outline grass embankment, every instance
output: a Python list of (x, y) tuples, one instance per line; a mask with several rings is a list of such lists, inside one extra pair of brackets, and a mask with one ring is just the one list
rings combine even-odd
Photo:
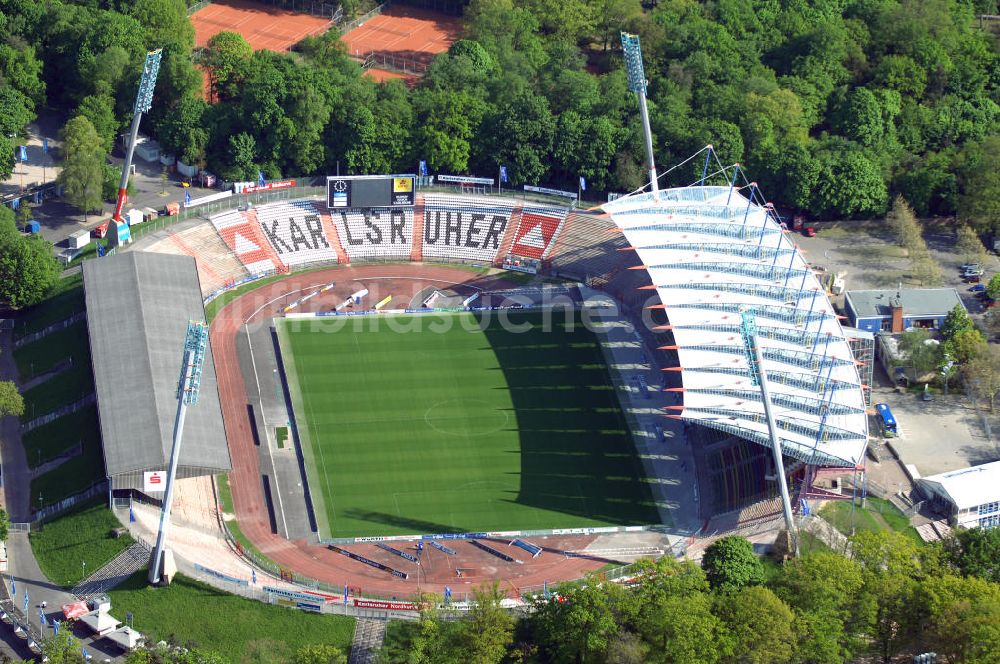
[(128, 534), (116, 539), (111, 536), (111, 531), (121, 525), (101, 499), (96, 499), (61, 515), (30, 533), (30, 541), (34, 554), (42, 571), (51, 582), (66, 587), (73, 587), (84, 578), (84, 562), (87, 575), (92, 574), (134, 542)]
[(42, 302), (27, 309), (19, 314), (15, 328), (15, 333), (18, 338), (40, 331), (53, 324), (84, 310), (84, 294), (82, 282), (82, 274), (76, 274), (70, 277), (60, 279), (47, 299)]
[(923, 540), (910, 524), (908, 517), (889, 501), (881, 498), (868, 497), (864, 508), (856, 504), (852, 515), (852, 502), (846, 500), (830, 501), (820, 511), (820, 515), (833, 525), (842, 534), (849, 536), (854, 532), (892, 530), (901, 533), (918, 544), (923, 544)]
[(321, 533), (332, 537), (532, 529), (659, 523), (659, 517), (620, 409), (597, 338), (573, 315), (567, 324), (565, 313), (504, 312), (505, 325), (494, 315), (487, 319), (471, 313), (369, 318), (334, 330), (310, 322), (278, 326), (286, 366)]
[(64, 453), (79, 444), (86, 448), (100, 445), (100, 434), (96, 406), (92, 405), (29, 431), (21, 436), (26, 453), (29, 466), (34, 468)]
[(339, 647), (345, 655), (349, 652), (354, 628), (354, 619), (346, 616), (320, 615), (234, 596), (178, 574), (170, 587), (152, 588), (146, 582), (146, 571), (135, 574), (109, 594), (117, 613), (131, 612), (134, 616), (134, 627), (147, 636), (147, 641), (154, 643), (162, 639), (194, 644), (203, 649), (216, 652), (229, 662), (243, 662), (248, 653), (264, 649), (267, 655), (264, 661), (277, 662), (290, 661), (296, 650), (304, 645), (327, 644)]

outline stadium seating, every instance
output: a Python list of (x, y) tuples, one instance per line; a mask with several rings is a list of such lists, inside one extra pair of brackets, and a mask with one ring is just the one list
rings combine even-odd
[(598, 286), (606, 285), (623, 267), (639, 262), (635, 255), (621, 252), (617, 249), (628, 247), (622, 233), (614, 232), (615, 226), (610, 217), (579, 212), (572, 212), (567, 217), (558, 238), (550, 244), (550, 257), (552, 269), (557, 273), (577, 278)]
[(414, 214), (413, 208), (405, 209), (374, 208), (365, 210), (357, 209), (332, 211), (332, 216), (339, 236), (351, 262), (392, 259), (410, 259), (413, 238)]
[(256, 216), (259, 226), (280, 262), (287, 266), (297, 265), (312, 262), (337, 262), (337, 252), (323, 228), (319, 213), (310, 200), (301, 201), (283, 201), (259, 206), (255, 208)]
[(537, 259), (542, 259), (547, 256), (567, 216), (568, 209), (549, 206), (525, 205), (520, 216), (520, 222), (511, 247), (511, 253), (520, 256)]
[(237, 210), (231, 210), (212, 216), (210, 220), (218, 234), (251, 274), (258, 274), (275, 270), (281, 263), (260, 229), (259, 225)]
[(201, 223), (173, 233), (149, 247), (149, 251), (180, 255), (186, 255), (195, 257), (202, 293), (210, 293), (222, 287), (229, 282), (243, 278), (247, 273), (246, 268), (227, 246), (222, 241), (211, 224)]
[(422, 241), (422, 252), (424, 257), (446, 258), (491, 263), (497, 258), (503, 237), (511, 221), (516, 203), (510, 200), (429, 194), (424, 197), (424, 225)]

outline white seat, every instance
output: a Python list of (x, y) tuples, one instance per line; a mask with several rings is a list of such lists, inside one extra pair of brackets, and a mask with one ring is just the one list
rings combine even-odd
[(319, 212), (311, 201), (284, 201), (260, 206), (255, 209), (258, 223), (268, 241), (282, 263), (289, 266), (313, 262), (337, 262), (337, 254), (323, 227)]
[(465, 260), (492, 263), (496, 258), (505, 234), (510, 223), (516, 203), (512, 200), (427, 194), (424, 198), (424, 225), (422, 243), (422, 252), (424, 256)]
[(413, 208), (372, 208), (364, 209), (331, 210), (331, 215), (344, 248), (352, 262), (370, 260), (399, 259), (409, 260), (413, 241), (414, 213)]

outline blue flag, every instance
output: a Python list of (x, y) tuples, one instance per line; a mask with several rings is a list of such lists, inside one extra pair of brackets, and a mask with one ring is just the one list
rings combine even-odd
[(49, 151), (49, 145), (48, 138), (43, 138), (43, 143), (42, 145), (43, 149), (43, 153), (48, 153)]
[(47, 626), (47, 621), (44, 612), (40, 607), (39, 609), (39, 615), (40, 625), (43, 626)]
[(16, 595), (16, 583), (13, 577), (11, 579), (11, 595), (12, 597)]
[[(130, 505), (129, 512), (129, 523), (135, 523), (136, 519), (133, 507), (134, 506)], [(99, 254), (104, 254), (100, 249), (103, 245), (99, 245)]]
[(82, 654), (85, 660), (89, 660), (91, 659), (91, 655), (87, 651), (86, 647), (82, 647)]
[(265, 177), (262, 171), (258, 170), (258, 185), (262, 187), (265, 186), (266, 180), (265, 182)]
[(444, 596), (445, 604), (449, 606), (452, 596), (452, 590), (449, 586), (445, 586), (444, 591)]
[(126, 623), (131, 626), (132, 623), (134, 618), (132, 613), (130, 612), (126, 612)]
[(343, 602), (345, 606), (348, 604), (348, 594), (349, 590), (348, 585), (349, 584), (345, 583), (344, 588)]
[(252, 569), (252, 582), (255, 586), (257, 582), (257, 578), (256, 574), (255, 569)]
[(506, 183), (509, 181), (506, 166), (502, 165), (501, 164), (499, 174), (500, 172), (500, 180), (502, 183)]
[(189, 191), (185, 191), (185, 206), (191, 205), (190, 204), (192, 199)]
[(22, 162), (26, 162), (28, 161), (27, 150), (26, 146), (21, 145), (20, 150), (20, 158)]
[(58, 636), (61, 623), (57, 620), (54, 620), (53, 622), (54, 636)]
[(11, 205), (12, 209), (17, 210), (19, 209), (20, 203), (20, 198), (16, 198), (11, 200)]
[(29, 603), (29, 597), (27, 589), (26, 588), (24, 592), (23, 603), (23, 608), (25, 612), (27, 611)]
[(428, 175), (428, 171), (427, 162), (424, 160), (420, 160), (418, 167), (418, 174), (423, 177), (425, 177)]
[(579, 176), (579, 184), (580, 188), (582, 191), (586, 191), (586, 181), (584, 176)]
[(547, 585), (547, 581), (543, 581), (543, 597), (547, 600), (550, 596)]
[[(97, 253), (98, 257), (104, 257), (105, 253), (105, 246), (99, 242), (97, 245)], [(134, 521), (133, 515), (130, 507), (130, 521)]]

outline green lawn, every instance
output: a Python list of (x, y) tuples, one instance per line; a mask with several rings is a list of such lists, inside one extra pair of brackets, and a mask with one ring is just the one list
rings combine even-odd
[(289, 661), (296, 650), (304, 645), (327, 644), (339, 647), (346, 655), (349, 651), (354, 628), (354, 619), (350, 617), (312, 614), (297, 609), (263, 603), (231, 595), (180, 575), (166, 588), (148, 587), (145, 570), (136, 574), (109, 594), (118, 617), (129, 611), (134, 614), (134, 627), (146, 635), (149, 642), (175, 637), (177, 642), (194, 644), (203, 649), (216, 652), (231, 662), (242, 662), (249, 652), (263, 647), (268, 655), (263, 661)]
[(32, 549), (41, 569), (50, 581), (61, 586), (72, 587), (83, 578), (83, 562), (86, 562), (87, 574), (93, 573), (130, 545), (133, 540), (127, 535), (116, 540), (110, 536), (111, 530), (121, 525), (111, 512), (107, 509), (103, 500), (99, 498), (45, 523), (40, 529), (33, 528), (30, 538)]
[(14, 351), (14, 358), (17, 365), (19, 374), (22, 380), (44, 373), (71, 356), (75, 358), (84, 358), (89, 357), (89, 347), (86, 321), (81, 321), (65, 329), (50, 334), (36, 341), (26, 345)]
[(25, 405), (25, 414), (21, 420), (27, 421), (56, 410), (61, 407), (75, 402), (94, 391), (94, 380), (89, 355), (81, 357), (76, 356), (71, 367), (23, 393)]
[(512, 324), (526, 328), (523, 332), (507, 331), (494, 322), (480, 330), (475, 313), (436, 314), (279, 321), (279, 338), (305, 455), (310, 486), (322, 535), (336, 537), (426, 533), (497, 531), (659, 523), (659, 517), (618, 404), (596, 336), (577, 322), (566, 324), (564, 313), (553, 317), (552, 331), (542, 329), (542, 312), (505, 312)]
[(852, 523), (855, 532), (866, 531), (893, 530), (901, 533), (918, 544), (924, 543), (914, 528), (910, 526), (908, 517), (890, 502), (881, 498), (867, 497), (866, 507), (855, 506), (853, 516), (851, 501), (843, 500), (831, 501), (820, 510), (820, 515), (828, 521), (839, 531), (849, 537), (852, 533)]
[(46, 473), (31, 480), (31, 498), (33, 507), (40, 504), (48, 505), (85, 490), (105, 475), (103, 455), (98, 439), (89, 443), (85, 441), (82, 455), (73, 457)]
[(24, 446), (29, 466), (33, 468), (53, 458), (80, 443), (85, 447), (100, 445), (100, 434), (96, 406), (93, 405), (59, 418), (49, 423), (36, 428), (22, 435), (22, 442)]
[(16, 337), (22, 337), (39, 331), (54, 323), (63, 320), (84, 309), (84, 296), (81, 273), (71, 277), (60, 279), (48, 299), (26, 310), (20, 314), (17, 320), (15, 331)]

